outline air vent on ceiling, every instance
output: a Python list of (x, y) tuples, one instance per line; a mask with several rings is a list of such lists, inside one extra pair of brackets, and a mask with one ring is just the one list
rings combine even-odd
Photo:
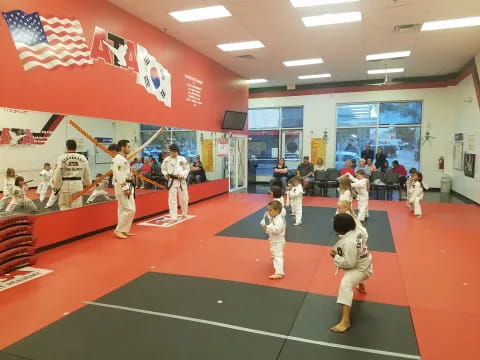
[(419, 24), (407, 24), (403, 25), (398, 25), (394, 27), (394, 32), (397, 33), (406, 33), (417, 32), (420, 28), (421, 25)]
[(237, 56), (237, 58), (249, 60), (255, 60), (254, 56), (247, 54), (248, 55), (243, 55)]

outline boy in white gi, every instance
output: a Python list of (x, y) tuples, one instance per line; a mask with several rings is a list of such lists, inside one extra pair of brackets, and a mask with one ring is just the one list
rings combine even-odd
[(302, 224), (302, 203), (303, 193), (302, 180), (300, 176), (296, 176), (293, 181), (293, 186), (289, 193), (290, 202), (292, 210), (292, 212), (295, 217), (295, 221), (294, 225), (298, 226)]
[(76, 153), (77, 145), (75, 141), (70, 139), (66, 143), (67, 152), (59, 157), (53, 176), (53, 191), (58, 192), (59, 198), (59, 206), (60, 210), (65, 210), (71, 208), (76, 208), (83, 205), (83, 197), (81, 196), (70, 204), (70, 200), (73, 195), (83, 190), (84, 186), (88, 186), (91, 182), (90, 171), (88, 161), (84, 155)]
[(339, 292), (337, 300), (338, 304), (342, 305), (342, 317), (340, 322), (331, 328), (332, 331), (342, 333), (348, 330), (351, 326), (350, 317), (353, 298), (353, 290), (358, 284), (360, 292), (365, 293), (365, 288), (363, 281), (367, 280), (373, 273), (373, 267), (371, 261), (371, 256), (368, 251), (366, 231), (362, 228), (357, 229), (354, 218), (350, 214), (344, 213), (335, 216), (334, 221), (334, 230), (339, 235), (339, 239), (330, 253), (334, 260), (335, 265), (342, 270), (344, 274), (339, 287)]
[(408, 198), (408, 202), (410, 209), (414, 211), (414, 215), (418, 218), (422, 218), (422, 211), (420, 201), (423, 200), (425, 190), (428, 190), (428, 186), (423, 183), (423, 175), (421, 172), (417, 172), (412, 175), (413, 182), (410, 197)]
[(269, 276), (270, 279), (281, 279), (285, 276), (283, 267), (284, 263), (285, 230), (285, 224), (281, 214), (282, 206), (280, 202), (276, 200), (269, 202), (267, 209), (268, 225), (264, 217), (260, 224), (269, 236), (270, 248), (273, 258), (273, 264), (275, 272), (273, 275)]
[(128, 140), (120, 140), (118, 143), (118, 154), (114, 157), (112, 166), (113, 176), (113, 181), (115, 192), (115, 196), (118, 202), (118, 222), (114, 233), (116, 237), (125, 239), (129, 236), (135, 236), (130, 231), (134, 218), (136, 210), (134, 195), (135, 187), (132, 181), (132, 175), (127, 157), (131, 150), (131, 148)]
[(12, 191), (14, 186), (15, 186), (15, 170), (12, 168), (7, 168), (5, 178), (4, 176), (3, 189), (3, 196), (1, 200), (0, 201), (0, 210), (3, 210), (8, 204), (9, 200), (13, 199), (12, 198), (11, 191)]
[(280, 202), (282, 206), (281, 214), (284, 220), (286, 226), (285, 218), (286, 216), (285, 202), (284, 199), (282, 195), (282, 187), (278, 185), (273, 185), (271, 188), (271, 192), (273, 199)]
[(346, 173), (344, 176), (348, 177), (352, 182), (351, 188), (357, 193), (358, 207), (358, 219), (363, 222), (367, 218), (369, 217), (368, 207), (369, 197), (369, 182), (367, 178), (364, 170), (359, 169), (356, 174), (356, 178), (351, 175), (352, 174)]
[(177, 192), (182, 210), (181, 218), (186, 218), (188, 214), (188, 192), (186, 179), (187, 179), (190, 169), (187, 161), (184, 157), (179, 155), (179, 148), (177, 144), (171, 144), (169, 147), (170, 155), (164, 159), (161, 166), (161, 170), (167, 181), (169, 209), (170, 220), (169, 223), (175, 223), (178, 219), (178, 213)]
[(40, 195), (39, 198), (40, 202), (43, 202), (46, 196), (47, 192), (50, 187), (51, 190), (52, 186), (51, 180), (53, 175), (53, 172), (50, 163), (45, 163), (44, 166), (43, 170), (40, 172), (41, 180), (40, 184), (38, 185), (36, 193)]
[(24, 184), (24, 178), (18, 175), (15, 180), (15, 185), (11, 191), (12, 199), (8, 206), (7, 205), (6, 211), (10, 212), (14, 210), (18, 205), (25, 208), (36, 212), (38, 210), (36, 206), (33, 201), (27, 197), (28, 186)]
[[(108, 184), (108, 180), (105, 179), (99, 183), (95, 185), (92, 193), (89, 197), (87, 201), (87, 205), (91, 203), (95, 200), (97, 196), (101, 196), (103, 197), (107, 200), (111, 200), (110, 196), (109, 195), (105, 189), (107, 188)], [(96, 177), (97, 180), (102, 177), (102, 174), (97, 174)]]
[(407, 207), (409, 207), (409, 200), (411, 196), (414, 182), (414, 178), (413, 175), (418, 171), (414, 168), (411, 168), (409, 171), (409, 176), (407, 177), (406, 186), (406, 193)]

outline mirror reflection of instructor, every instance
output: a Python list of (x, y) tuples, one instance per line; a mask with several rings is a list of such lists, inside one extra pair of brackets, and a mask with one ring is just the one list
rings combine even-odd
[(81, 207), (83, 204), (83, 196), (70, 203), (71, 197), (76, 193), (81, 191), (85, 188), (83, 187), (91, 184), (91, 176), (88, 161), (85, 156), (76, 152), (77, 146), (76, 141), (71, 139), (66, 141), (66, 153), (59, 157), (57, 163), (53, 176), (53, 191), (59, 195), (59, 206), (60, 210), (68, 210), (66, 209)]

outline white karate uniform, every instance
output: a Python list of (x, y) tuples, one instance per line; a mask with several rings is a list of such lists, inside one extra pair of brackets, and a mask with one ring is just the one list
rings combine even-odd
[(59, 194), (59, 206), (60, 210), (65, 210), (71, 208), (76, 208), (83, 205), (83, 197), (80, 197), (71, 203), (70, 200), (73, 195), (83, 190), (84, 186), (91, 184), (90, 171), (88, 161), (84, 155), (73, 152), (67, 152), (59, 157), (57, 163), (53, 176), (53, 189), (60, 189)]
[[(177, 193), (178, 195), (183, 216), (188, 216), (188, 201), (189, 199), (186, 179), (187, 179), (190, 169), (189, 164), (183, 156), (178, 155), (174, 158), (168, 156), (163, 160), (161, 168), (162, 174), (168, 179), (169, 192), (168, 199), (170, 216), (171, 220), (177, 220), (178, 213)], [(169, 178), (169, 175), (176, 175), (182, 177), (182, 180)]]
[(406, 183), (406, 194), (407, 206), (409, 206), (409, 201), (412, 194), (413, 184), (413, 179), (411, 175), (407, 180)]
[(51, 180), (53, 176), (53, 171), (52, 169), (48, 170), (44, 169), (40, 172), (40, 175), (42, 179), (39, 185), (38, 185), (36, 193), (40, 195), (39, 199), (41, 203), (42, 202), (43, 202), (46, 196), (47, 192), (50, 187), (51, 190), (52, 186)]
[(8, 204), (9, 200), (12, 199), (11, 190), (12, 192), (14, 185), (15, 187), (15, 177), (9, 177), (5, 176), (3, 184), (3, 196), (1, 200), (0, 201), (0, 210), (4, 209)]
[[(353, 196), (351, 191), (350, 190), (346, 190), (342, 192), (340, 192), (340, 188), (338, 188), (339, 194), (339, 201), (349, 201), (351, 204), (353, 200)], [(336, 214), (339, 214), (339, 212), (337, 208)]]
[(278, 201), (282, 204), (282, 208), (281, 215), (283, 218), (286, 226), (285, 218), (286, 216), (285, 202), (283, 196), (279, 198), (273, 198), (274, 201)]
[(368, 185), (368, 180), (365, 178), (361, 180), (357, 179), (350, 174), (347, 174), (352, 181), (352, 189), (356, 191), (357, 195), (358, 205), (358, 217), (360, 221), (365, 221), (365, 218), (369, 218), (368, 204), (369, 200)]
[[(283, 218), (280, 214), (272, 218), (271, 219), (266, 213), (260, 224), (263, 226), (266, 226), (266, 232), (269, 236), (270, 248), (271, 253), (273, 257), (273, 264), (276, 275), (285, 275), (284, 270), (284, 257), (285, 235), (285, 224)], [(269, 221), (269, 225), (266, 225), (265, 217), (268, 217)]]
[(371, 262), (372, 258), (367, 246), (368, 235), (365, 229), (357, 225), (355, 229), (340, 237), (334, 247), (337, 253), (334, 258), (334, 262), (337, 267), (343, 269), (344, 274), (340, 283), (337, 303), (351, 307), (353, 299), (353, 288), (363, 281), (369, 278), (373, 273), (373, 267)]
[[(133, 222), (136, 210), (135, 198), (134, 197), (135, 187), (132, 182), (132, 174), (128, 160), (120, 153), (114, 157), (112, 166), (114, 190), (115, 190), (115, 196), (118, 202), (118, 222), (115, 231), (123, 233), (129, 233)], [(130, 190), (130, 196), (127, 196), (124, 191)]]
[(111, 199), (108, 193), (105, 189), (106, 188), (108, 184), (108, 180), (105, 180), (95, 185), (92, 193), (89, 197), (86, 203), (90, 203), (94, 201), (98, 196), (102, 196), (107, 200), (111, 200)]
[(420, 203), (421, 200), (423, 200), (424, 194), (424, 188), (428, 190), (428, 188), (425, 184), (418, 181), (417, 181), (412, 184), (412, 188), (410, 196), (408, 200), (409, 204), (413, 204), (414, 209), (414, 213), (417, 217), (422, 215), (422, 211)]
[(37, 211), (37, 208), (33, 201), (27, 197), (28, 186), (24, 185), (23, 187), (16, 186), (15, 185), (11, 191), (12, 199), (6, 209), (7, 212), (13, 211), (19, 205), (25, 208), (30, 210)]
[(299, 225), (302, 224), (302, 204), (303, 192), (303, 188), (301, 184), (298, 185), (294, 187), (293, 187), (289, 194), (292, 211), (295, 216), (295, 225)]

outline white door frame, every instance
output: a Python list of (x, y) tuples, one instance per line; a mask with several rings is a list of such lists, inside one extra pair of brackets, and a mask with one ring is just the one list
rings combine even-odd
[[(228, 156), (228, 180), (229, 191), (232, 192), (247, 189), (248, 171), (248, 137), (245, 135), (232, 135), (229, 137)], [(244, 161), (243, 166), (243, 173), (244, 177), (242, 186), (239, 186), (237, 161), (240, 156), (243, 156)], [(241, 139), (244, 141), (244, 148), (241, 155), (238, 149), (237, 141)], [(234, 143), (235, 154), (231, 154), (231, 144), (232, 140)], [(234, 179), (232, 179), (232, 167), (233, 165), (233, 175)]]

